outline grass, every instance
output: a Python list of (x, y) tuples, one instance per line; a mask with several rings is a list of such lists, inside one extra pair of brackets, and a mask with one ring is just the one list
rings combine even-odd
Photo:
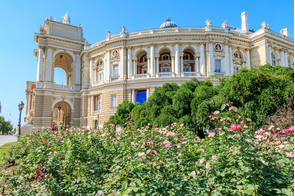
[[(1, 146), (0, 147), (0, 159), (1, 159), (2, 158), (4, 153), (7, 154), (11, 147), (12, 146), (18, 143), (19, 142), (10, 142), (5, 144)], [(2, 161), (0, 160), (0, 167), (3, 167), (1, 166), (5, 165), (6, 161), (4, 160)]]

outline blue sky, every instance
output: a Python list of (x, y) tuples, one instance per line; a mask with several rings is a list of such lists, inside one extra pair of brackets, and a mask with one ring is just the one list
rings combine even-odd
[[(0, 0), (1, 6), (0, 16), (1, 20), (0, 37), (0, 99), (2, 106), (2, 111), (0, 115), (4, 116), (6, 120), (12, 121), (13, 126), (17, 127), (19, 112), (17, 106), (20, 101), (25, 102), (26, 81), (36, 81), (37, 60), (32, 51), (37, 48), (37, 44), (34, 40), (34, 33), (38, 32), (39, 24), (43, 25), (46, 17), (60, 18), (68, 11), (71, 19), (72, 25), (82, 24), (84, 37), (92, 44), (105, 38), (108, 29), (113, 35), (119, 33), (123, 24), (126, 28), (126, 32), (155, 28), (159, 28), (160, 24), (164, 22), (168, 15), (179, 27), (193, 26), (200, 27), (204, 27), (207, 19), (212, 20), (212, 26), (221, 26), (224, 20), (227, 20), (228, 24), (237, 27), (241, 27), (241, 13), (245, 10), (248, 14), (249, 29), (257, 30), (261, 28), (261, 24), (264, 20), (274, 32), (278, 32), (282, 29), (287, 27), (289, 29), (290, 37), (294, 38), (294, 0), (288, 0), (281, 1), (277, 0), (262, 0), (234, 1), (230, 0), (224, 1), (156, 1), (152, 0), (146, 1), (78, 1), (74, 0), (70, 1), (14, 1)], [(57, 83), (65, 83), (63, 79), (65, 74), (58, 71)], [(25, 112), (23, 110), (22, 115), (22, 125)]]

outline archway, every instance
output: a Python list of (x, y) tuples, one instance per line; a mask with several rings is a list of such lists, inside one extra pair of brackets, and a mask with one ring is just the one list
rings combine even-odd
[(52, 123), (53, 125), (57, 125), (70, 126), (71, 118), (71, 107), (68, 103), (64, 101), (60, 101), (55, 104), (53, 110), (53, 118)]
[(141, 50), (140, 52), (139, 50), (136, 56), (137, 58), (137, 66), (135, 68), (135, 74), (145, 74), (149, 72), (148, 67), (148, 59), (147, 52), (145, 50)]
[(175, 71), (174, 70), (172, 64), (171, 50), (167, 47), (164, 47), (159, 50), (159, 70), (156, 70), (160, 73), (168, 72), (168, 74), (163, 74), (160, 76), (170, 76), (171, 72)]
[[(56, 68), (60, 68), (65, 71), (66, 75), (66, 81), (65, 85), (71, 85), (73, 84), (72, 71), (72, 67), (73, 59), (70, 54), (69, 54), (65, 52), (58, 52), (60, 53), (56, 54), (55, 59), (54, 70), (53, 78), (54, 80), (55, 71), (58, 69), (55, 69)], [(55, 79), (54, 82), (56, 82)]]

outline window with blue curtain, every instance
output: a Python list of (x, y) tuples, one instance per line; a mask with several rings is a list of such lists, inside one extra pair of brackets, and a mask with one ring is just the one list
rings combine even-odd
[(137, 91), (136, 96), (136, 102), (140, 102), (138, 103), (142, 104), (145, 102), (146, 102), (146, 95), (147, 95), (145, 90), (143, 91)]
[(215, 60), (215, 72), (221, 72), (221, 60)]

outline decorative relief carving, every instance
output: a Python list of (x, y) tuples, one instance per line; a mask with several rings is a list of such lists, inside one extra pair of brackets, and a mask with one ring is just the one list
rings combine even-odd
[(112, 49), (111, 56), (113, 58), (118, 57), (120, 53), (118, 49), (114, 49), (113, 51)]

